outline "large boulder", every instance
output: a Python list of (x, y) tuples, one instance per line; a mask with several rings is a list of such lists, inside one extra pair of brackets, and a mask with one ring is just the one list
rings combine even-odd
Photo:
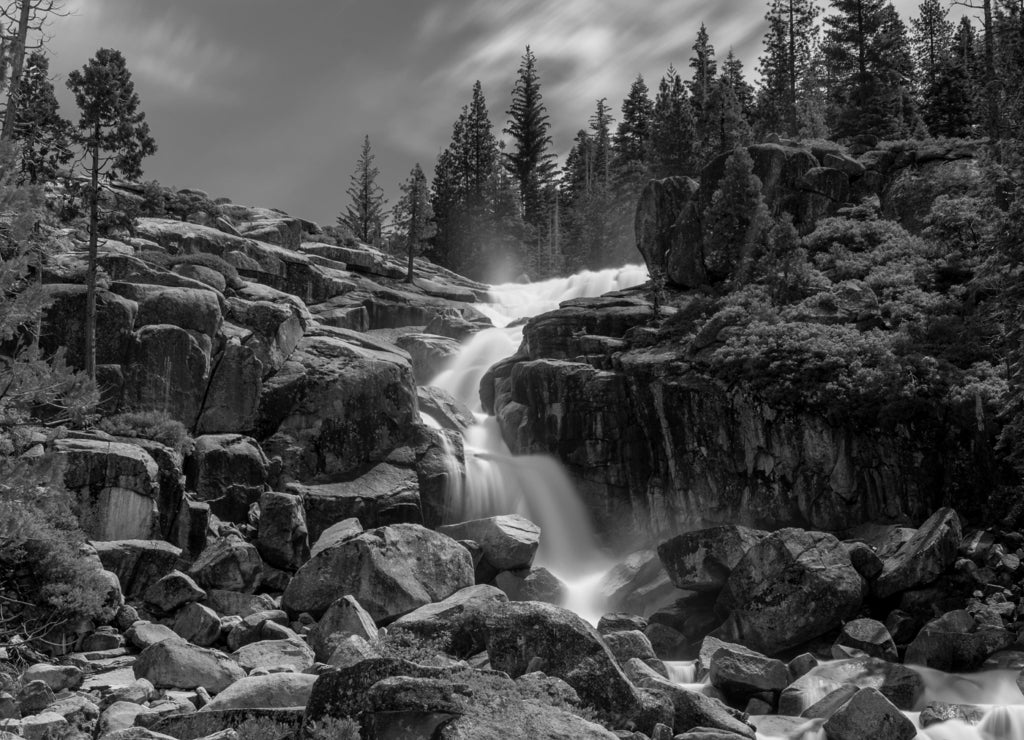
[(919, 673), (903, 665), (874, 658), (855, 658), (827, 662), (814, 667), (783, 690), (779, 702), (779, 713), (797, 716), (835, 690), (845, 686), (857, 688), (871, 687), (877, 689), (889, 700), (902, 710), (914, 711), (924, 691), (924, 683)]
[(904, 661), (908, 664), (919, 665), (949, 672), (965, 672), (979, 670), (989, 656), (1014, 644), (1016, 635), (1005, 627), (997, 615), (994, 619), (980, 620), (966, 610), (954, 610), (940, 616), (925, 625), (907, 648)]
[(673, 583), (677, 588), (696, 591), (718, 591), (724, 586), (732, 571), (750, 548), (762, 540), (768, 533), (736, 525), (724, 525), (716, 527), (684, 533), (660, 544), (657, 549), (658, 555)]
[(269, 463), (258, 443), (252, 438), (235, 434), (216, 434), (196, 437), (194, 450), (188, 459), (185, 468), (189, 488), (196, 492), (198, 500), (208, 502), (213, 513), (225, 520), (242, 523), (247, 521), (250, 506), (258, 500), (266, 488)]
[(335, 480), (346, 475), (351, 476), (373, 463), (380, 462), (405, 441), (417, 420), (415, 384), (408, 358), (396, 348), (344, 330), (320, 328), (321, 336), (303, 336), (290, 358), (275, 375), (264, 382), (258, 431), (269, 453), (282, 457), (284, 478), (289, 481), (325, 476)]
[(875, 595), (882, 598), (931, 583), (955, 561), (962, 538), (962, 528), (956, 512), (947, 507), (936, 512), (923, 523), (911, 540), (904, 545), (891, 557), (885, 561), (883, 569), (873, 585)]
[(260, 498), (260, 517), (256, 546), (264, 560), (272, 566), (289, 571), (294, 571), (309, 558), (309, 540), (302, 498), (291, 494), (272, 492), (264, 492)]
[(833, 657), (838, 658), (851, 657), (849, 651), (855, 651), (869, 656), (883, 659), (892, 662), (898, 661), (898, 655), (896, 646), (888, 630), (884, 624), (873, 619), (861, 618), (846, 623), (843, 627), (833, 646)]
[(146, 539), (160, 536), (158, 500), (160, 492), (160, 470), (153, 457), (137, 445), (100, 439), (66, 438), (54, 442), (54, 451), (63, 468), (64, 485), (77, 497), (80, 524), (87, 535), (96, 540), (121, 540)]
[(507, 596), (498, 588), (488, 585), (475, 585), (458, 591), (442, 601), (425, 605), (397, 619), (389, 628), (390, 633), (407, 632), (430, 640), (444, 640), (444, 649), (452, 654), (467, 657), (480, 653), (486, 648), (485, 618), (490, 611), (508, 602)]
[(218, 538), (209, 543), (190, 568), (190, 574), (203, 588), (252, 593), (260, 584), (263, 573), (263, 564), (256, 547), (234, 534)]
[[(40, 347), (46, 355), (50, 355), (63, 348), (67, 362), (73, 367), (84, 368), (85, 309), (87, 288), (84, 284), (53, 283), (41, 286), (47, 300), (51, 302), (44, 314), (41, 328)], [(122, 364), (131, 344), (138, 306), (135, 302), (103, 289), (97, 289), (96, 294), (96, 364)]]
[(412, 360), (412, 366), (415, 379), (418, 384), (426, 384), (441, 372), (454, 358), (460, 350), (460, 342), (454, 339), (437, 335), (416, 333), (403, 335), (396, 339), (397, 346), (409, 353)]
[(672, 230), (685, 203), (694, 199), (699, 187), (697, 181), (684, 177), (672, 177), (661, 180), (650, 180), (642, 191), (637, 206), (634, 225), (637, 246), (649, 270), (664, 270), (667, 253), (672, 248)]
[(205, 688), (211, 694), (219, 693), (235, 682), (245, 677), (245, 673), (237, 663), (221, 652), (192, 645), (184, 641), (164, 640), (148, 647), (139, 655), (133, 666), (135, 678), (145, 678), (158, 688), (185, 689)]
[(175, 570), (179, 564), (182, 553), (181, 549), (167, 542), (156, 540), (125, 540), (121, 541), (93, 541), (92, 545), (97, 553), (104, 568), (117, 576), (125, 596), (131, 598), (141, 596), (152, 585)]
[[(257, 669), (263, 669), (272, 673), (283, 671), (301, 673), (309, 671), (315, 663), (314, 650), (300, 638), (293, 637), (279, 640), (261, 640), (249, 643), (238, 648), (231, 656), (244, 671), (251, 672)], [(289, 703), (281, 706), (291, 706)]]
[(315, 615), (323, 614), (335, 601), (345, 595), (352, 595), (378, 623), (390, 621), (423, 605), (444, 599), (460, 589), (473, 585), (473, 567), (469, 552), (451, 538), (414, 524), (399, 524), (370, 530), (321, 551), (297, 571), (282, 596), (282, 607), (292, 612), (308, 612)]
[(147, 588), (143, 595), (144, 600), (155, 607), (160, 612), (169, 613), (188, 603), (203, 600), (206, 596), (206, 592), (188, 575), (176, 569)]
[(790, 682), (790, 673), (786, 664), (777, 659), (773, 659), (738, 645), (723, 644), (711, 655), (709, 677), (710, 683), (728, 696), (744, 699), (763, 692), (770, 694), (779, 694)]
[(214, 361), (214, 367), (196, 426), (196, 431), (201, 434), (209, 434), (231, 432), (250, 432), (256, 428), (263, 378), (265, 373), (264, 366), (253, 349), (236, 337), (231, 337)]
[(254, 286), (249, 286), (250, 299), (237, 295), (227, 299), (227, 316), (230, 321), (250, 331), (242, 340), (243, 345), (252, 352), (261, 365), (265, 377), (279, 370), (295, 349), (305, 330), (310, 318), (305, 306), (298, 298), (285, 294), (276, 294), (268, 289), (253, 295)]
[(418, 478), (415, 470), (385, 462), (375, 466), (357, 478), (347, 481), (318, 484), (288, 484), (287, 490), (301, 498), (311, 541), (315, 542), (328, 527), (346, 519), (356, 518), (365, 529), (401, 523), (423, 524)]
[(911, 740), (918, 735), (915, 724), (875, 688), (863, 688), (854, 695), (852, 699), (837, 710), (824, 724), (824, 730), (830, 740), (861, 740), (866, 737), (875, 740)]
[(179, 636), (190, 643), (203, 647), (213, 646), (221, 638), (222, 626), (221, 621), (217, 613), (208, 607), (198, 603), (191, 603), (178, 611), (174, 618), (173, 631)]
[(245, 677), (228, 687), (219, 694), (200, 711), (212, 711), (234, 709), (268, 708), (305, 706), (317, 676), (299, 673), (276, 673), (268, 675)]
[(860, 608), (866, 589), (866, 583), (853, 567), (841, 542), (832, 535), (791, 528), (772, 533), (751, 548), (733, 570), (718, 600), (717, 608), (729, 616), (716, 633), (719, 637), (771, 655), (819, 636), (840, 625)]
[(541, 531), (538, 526), (521, 516), (513, 514), (496, 516), (443, 526), (437, 530), (457, 540), (467, 540), (475, 542), (482, 550), (483, 556), (493, 568), (500, 571), (530, 568), (539, 545)]
[(373, 619), (352, 596), (346, 595), (334, 602), (310, 631), (308, 637), (309, 643), (314, 651), (317, 660), (324, 662), (331, 656), (340, 641), (352, 635), (356, 635), (371, 643), (377, 641), (378, 631)]
[(220, 302), (216, 293), (208, 290), (129, 283), (114, 283), (112, 289), (121, 295), (137, 302), (139, 308), (136, 320), (136, 328), (151, 325), (171, 325), (203, 334), (212, 339), (217, 335), (223, 320)]
[(140, 411), (164, 411), (191, 429), (195, 424), (205, 396), (210, 372), (212, 342), (208, 335), (167, 324), (143, 326), (134, 333), (132, 342), (124, 359), (124, 386), (122, 402), (124, 408)]
[(495, 607), (486, 618), (487, 650), (491, 667), (515, 678), (536, 670), (541, 670), (548, 675), (562, 679), (576, 690), (581, 700), (593, 706), (600, 707), (621, 721), (632, 720), (643, 726), (642, 719), (648, 711), (644, 698), (622, 672), (615, 659), (594, 628), (570, 611), (548, 604), (533, 602), (511, 602)]

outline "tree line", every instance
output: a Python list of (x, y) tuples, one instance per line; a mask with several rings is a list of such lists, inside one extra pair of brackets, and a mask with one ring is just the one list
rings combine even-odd
[[(579, 129), (562, 164), (557, 163), (536, 54), (527, 46), (518, 69), (500, 138), (495, 129), (479, 80), (453, 125), (450, 142), (437, 159), (429, 192), (422, 193), (421, 214), (429, 207), (435, 226), (409, 234), (408, 208), (387, 214), (368, 138), (348, 192), (354, 205), (338, 219), (363, 240), (401, 250), (420, 250), (447, 267), (483, 279), (495, 274), (540, 276), (619, 265), (636, 257), (631, 226), (637, 197), (648, 178), (697, 175), (711, 157), (769, 136), (806, 140), (870, 136), (886, 139), (961, 137), (1013, 138), (1024, 121), (1024, 5), (1018, 0), (923, 0), (907, 23), (889, 0), (830, 0), (824, 8), (813, 0), (769, 0), (762, 51), (753, 76), (731, 49), (721, 56), (705, 24), (697, 30), (686, 69), (669, 66), (653, 91), (639, 74), (616, 113), (606, 98), (597, 99), (591, 118)], [(953, 22), (949, 14), (955, 5), (978, 11)]]

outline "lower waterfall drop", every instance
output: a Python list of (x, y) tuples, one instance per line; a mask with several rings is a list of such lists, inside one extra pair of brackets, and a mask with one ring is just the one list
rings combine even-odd
[(594, 587), (611, 563), (601, 551), (588, 513), (560, 462), (548, 455), (513, 455), (505, 443), (497, 419), (483, 414), (478, 392), (481, 379), (492, 365), (516, 352), (523, 338), (523, 326), (510, 324), (557, 308), (561, 302), (574, 298), (593, 297), (638, 285), (648, 280), (645, 267), (629, 265), (622, 268), (591, 272), (529, 284), (509, 284), (494, 286), (490, 292), (491, 303), (478, 306), (496, 325), (475, 335), (461, 349), (450, 365), (429, 383), (446, 390), (476, 413), (477, 423), (464, 434), (466, 477), (448, 492), (452, 505), (451, 521), (460, 521), (517, 512), (541, 527), (541, 542), (536, 562), (564, 581), (569, 591), (565, 606), (593, 622), (601, 615), (600, 605), (593, 598)]

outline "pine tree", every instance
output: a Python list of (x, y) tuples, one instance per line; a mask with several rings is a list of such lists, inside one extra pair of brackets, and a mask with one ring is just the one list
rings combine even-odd
[(770, 222), (762, 193), (761, 181), (753, 173), (753, 161), (746, 148), (739, 148), (726, 161), (724, 174), (703, 217), (703, 246), (705, 266), (712, 280), (734, 279), (742, 283)]
[(418, 162), (411, 171), (409, 177), (401, 186), (402, 195), (394, 210), (394, 220), (399, 241), (403, 244), (408, 258), (405, 282), (412, 283), (414, 279), (414, 259), (422, 251), (424, 242), (435, 234), (436, 226), (426, 178)]
[(996, 92), (999, 105), (998, 135), (1009, 138), (1015, 138), (1020, 128), (1024, 123), (1024, 6), (1020, 0), (999, 0), (995, 9), (993, 21), (996, 44), (996, 70), (1000, 88)]
[(715, 59), (715, 50), (710, 41), (706, 26), (702, 23), (693, 46), (694, 55), (688, 62), (694, 74), (688, 84), (691, 101), (695, 115), (696, 137), (698, 141), (698, 155), (701, 160), (707, 156), (710, 145), (710, 139), (714, 127), (713, 116), (710, 106), (710, 101), (717, 77), (717, 63)]
[(383, 225), (385, 201), (382, 188), (375, 181), (381, 172), (374, 164), (375, 157), (372, 152), (369, 136), (366, 134), (355, 170), (350, 178), (350, 185), (346, 192), (352, 201), (344, 214), (339, 215), (338, 222), (347, 226), (360, 241), (369, 244), (379, 244)]
[(913, 77), (913, 66), (904, 24), (889, 0), (831, 0), (835, 13), (826, 18), (825, 56), (832, 85), (832, 129), (839, 136), (867, 133), (882, 136), (904, 136), (912, 127), (913, 112), (907, 107), (910, 101), (909, 86)]
[(729, 151), (750, 141), (751, 135), (750, 128), (732, 84), (723, 75), (715, 84), (709, 99), (707, 124), (708, 128), (707, 138), (708, 154), (716, 154)]
[(763, 130), (776, 130), (790, 136), (799, 134), (799, 117), (798, 110), (800, 88), (812, 64), (814, 45), (818, 33), (817, 20), (820, 12), (813, 0), (772, 0), (766, 16), (768, 27), (764, 40), (764, 55), (760, 58), (758, 70), (762, 79), (758, 108), (758, 116)]
[(49, 59), (40, 52), (33, 52), (28, 58), (19, 82), (19, 92), (16, 97), (21, 102), (16, 109), (13, 138), (21, 143), (20, 169), (24, 180), (35, 183), (53, 179), (61, 166), (65, 165), (72, 159), (71, 142), (71, 123), (59, 115), (59, 106), (49, 74)]
[(536, 58), (531, 49), (527, 46), (518, 71), (518, 78), (512, 92), (512, 103), (507, 112), (509, 119), (504, 131), (512, 138), (512, 151), (506, 154), (506, 166), (518, 183), (525, 221), (535, 227), (544, 226), (547, 216), (547, 205), (545, 196), (553, 177), (555, 155), (549, 151), (552, 141), (549, 132), (550, 127), (548, 114), (542, 100), (539, 74), (536, 67)]
[(642, 170), (646, 163), (649, 150), (654, 103), (649, 96), (649, 90), (642, 76), (638, 75), (632, 84), (629, 92), (622, 105), (622, 116), (614, 136), (614, 144), (616, 159), (616, 171), (621, 172), (631, 172), (637, 169)]
[(695, 115), (680, 76), (671, 65), (660, 82), (652, 116), (650, 147), (650, 158), (652, 175), (659, 178), (694, 174), (698, 168)]
[(719, 79), (727, 84), (735, 97), (744, 118), (749, 118), (753, 108), (754, 96), (754, 89), (746, 79), (743, 62), (734, 53), (731, 47), (722, 66), (722, 73)]
[(141, 177), (141, 160), (157, 151), (143, 112), (139, 110), (140, 102), (124, 58), (120, 51), (103, 48), (80, 70), (71, 71), (66, 84), (74, 96), (81, 115), (72, 139), (85, 151), (90, 182), (85, 194), (89, 205), (89, 248), (86, 280), (87, 288), (85, 343), (85, 370), (91, 380), (96, 378), (96, 266), (98, 247), (99, 205), (100, 194), (99, 179), (101, 174), (113, 177), (136, 178)]
[[(917, 17), (911, 19), (911, 42), (914, 59), (918, 72), (922, 116), (931, 131), (936, 134), (935, 125), (941, 113), (939, 109), (943, 104), (936, 99), (935, 95), (943, 95), (954, 78), (949, 74), (952, 70), (950, 64), (953, 49), (954, 25), (947, 19), (948, 11), (939, 0), (924, 0), (919, 5)], [(938, 85), (938, 78), (942, 72), (946, 72), (944, 84)]]

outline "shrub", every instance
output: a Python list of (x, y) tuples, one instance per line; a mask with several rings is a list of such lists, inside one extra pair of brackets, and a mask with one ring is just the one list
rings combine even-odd
[(318, 722), (310, 722), (304, 729), (304, 737), (310, 740), (360, 740), (360, 725), (350, 718), (344, 717), (342, 718), (327, 718)]
[(165, 445), (183, 454), (187, 454), (192, 444), (192, 440), (185, 426), (180, 422), (172, 418), (165, 411), (135, 411), (121, 413), (102, 419), (97, 426), (103, 431), (115, 436), (152, 440)]
[(270, 718), (264, 717), (249, 717), (235, 727), (239, 740), (290, 740), (292, 733), (290, 727), (277, 722)]
[(417, 635), (403, 630), (388, 633), (380, 643), (380, 651), (384, 657), (406, 660), (415, 663), (429, 663), (435, 661), (439, 655), (447, 655), (446, 649), (450, 642), (450, 636), (446, 634), (439, 634), (428, 637)]

